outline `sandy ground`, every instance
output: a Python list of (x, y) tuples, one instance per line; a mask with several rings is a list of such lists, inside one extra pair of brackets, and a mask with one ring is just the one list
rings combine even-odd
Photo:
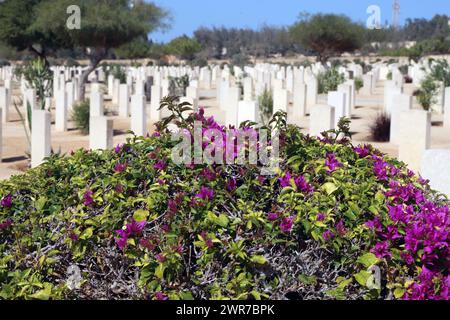
[[(0, 179), (6, 179), (27, 169), (29, 165), (29, 160), (26, 154), (28, 150), (27, 141), (20, 118), (14, 107), (10, 107), (10, 122), (3, 124), (3, 160), (0, 166)], [(370, 96), (357, 95), (355, 110), (353, 110), (351, 128), (354, 144), (361, 143), (370, 143), (384, 152), (397, 158), (398, 152), (398, 147), (391, 143), (378, 143), (371, 141), (368, 127), (376, 116), (383, 108), (383, 98), (384, 82), (379, 82), (374, 94)], [(65, 132), (56, 132), (52, 124), (52, 147), (55, 152), (68, 153), (73, 150), (89, 147), (89, 136), (83, 135), (74, 127), (74, 123), (69, 121), (69, 130)], [(431, 149), (450, 149), (450, 130), (442, 128), (442, 115), (432, 114)], [(214, 89), (212, 90), (201, 90), (199, 105), (205, 107), (205, 115), (213, 115), (219, 123), (224, 121), (225, 113), (218, 108)], [(122, 118), (114, 115), (115, 110), (110, 101), (106, 100), (104, 105), (114, 121), (114, 144), (123, 143), (127, 137), (126, 131), (130, 128), (130, 119)], [(307, 134), (309, 127), (309, 116), (302, 119), (299, 124), (303, 132)], [(154, 129), (153, 121), (149, 118), (148, 125), (150, 134)], [(415, 89), (410, 85), (406, 85), (405, 91), (410, 93)], [(326, 96), (321, 96), (318, 103), (326, 103)], [(17, 97), (19, 92), (16, 87), (13, 94)], [(420, 108), (416, 104), (414, 108)], [(52, 115), (54, 120), (54, 109)]]

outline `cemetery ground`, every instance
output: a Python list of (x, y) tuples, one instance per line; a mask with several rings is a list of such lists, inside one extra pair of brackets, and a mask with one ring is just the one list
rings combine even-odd
[[(388, 142), (375, 142), (370, 136), (369, 127), (378, 113), (383, 110), (383, 103), (384, 81), (379, 81), (373, 95), (358, 94), (355, 108), (352, 115), (351, 124), (352, 139), (355, 144), (363, 143), (369, 143), (383, 152), (394, 157), (398, 157), (398, 145)], [(13, 175), (24, 171), (29, 168), (29, 161), (25, 153), (28, 149), (22, 123), (15, 109), (10, 107), (10, 121), (3, 125), (3, 160), (0, 166), (0, 179), (6, 179)], [(89, 148), (89, 135), (83, 135), (75, 126), (69, 115), (68, 132), (56, 132), (54, 126), (54, 104), (53, 102), (52, 131), (52, 151), (67, 154), (80, 148)], [(432, 114), (431, 149), (450, 149), (450, 128), (443, 127), (443, 114)], [(105, 104), (108, 117), (114, 118), (114, 145), (125, 142), (130, 125), (130, 118), (118, 117), (117, 105), (112, 104), (111, 97), (107, 98)], [(225, 117), (224, 112), (218, 108), (214, 89), (200, 89), (200, 97), (199, 106), (203, 106), (207, 115), (214, 116), (219, 123), (224, 123)], [(304, 133), (309, 133), (309, 115), (300, 119), (298, 123)], [(150, 134), (154, 131), (153, 121), (148, 116), (147, 127)], [(411, 94), (414, 90), (414, 85), (406, 84), (405, 92)], [(16, 84), (14, 91), (14, 98), (17, 102), (20, 91)], [(320, 95), (318, 103), (326, 103), (326, 95)], [(413, 108), (420, 109), (419, 105), (415, 104)], [(24, 114), (24, 108), (20, 107), (22, 114)], [(292, 109), (292, 103), (288, 108)]]

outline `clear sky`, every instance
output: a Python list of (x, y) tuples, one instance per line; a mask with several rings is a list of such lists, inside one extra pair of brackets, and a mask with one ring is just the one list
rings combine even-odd
[[(166, 42), (178, 36), (185, 34), (191, 36), (196, 29), (201, 26), (249, 27), (255, 29), (264, 24), (275, 26), (289, 25), (295, 22), (300, 12), (315, 13), (319, 12), (344, 14), (357, 21), (365, 22), (369, 16), (366, 12), (369, 5), (378, 5), (381, 9), (381, 22), (392, 21), (392, 0), (153, 0), (153, 2), (169, 10), (172, 16), (172, 28), (164, 33), (160, 32), (151, 34), (151, 38), (156, 41)], [(445, 14), (450, 15), (450, 0), (399, 0), (401, 8), (400, 18), (402, 24), (406, 18), (429, 18), (437, 14)]]

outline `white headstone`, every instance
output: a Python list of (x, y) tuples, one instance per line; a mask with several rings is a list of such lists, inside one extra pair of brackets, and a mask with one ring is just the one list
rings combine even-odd
[(399, 142), (399, 160), (407, 163), (409, 168), (414, 171), (419, 171), (421, 162), (425, 150), (429, 149), (430, 145), (431, 119), (431, 113), (424, 110), (410, 110), (401, 112), (400, 117)]
[(238, 125), (243, 122), (249, 120), (249, 121), (258, 122), (259, 120), (259, 111), (258, 102), (254, 101), (246, 101), (242, 100), (244, 101), (239, 101), (238, 108), (238, 117), (237, 121)]
[(413, 97), (409, 95), (405, 94), (396, 94), (392, 96), (393, 105), (392, 106), (391, 112), (390, 135), (390, 142), (395, 144), (399, 143), (400, 116), (401, 112), (406, 111), (412, 109)]
[(131, 130), (138, 136), (145, 136), (147, 132), (146, 104), (145, 103), (147, 98), (143, 95), (133, 95), (131, 98)]
[(130, 114), (130, 99), (129, 86), (126, 84), (120, 84), (119, 89), (119, 116), (122, 117), (128, 117)]
[(103, 94), (99, 92), (91, 92), (90, 97), (90, 117), (97, 117), (104, 116), (104, 103)]
[(61, 132), (67, 131), (67, 120), (68, 116), (67, 99), (67, 94), (65, 90), (58, 90), (55, 95), (56, 100), (55, 109), (56, 107), (55, 114), (55, 130)]
[(450, 198), (450, 174), (448, 174), (450, 171), (450, 150), (438, 150), (433, 149), (425, 151), (422, 159), (421, 168), (421, 173), (420, 171), (422, 177), (429, 180), (431, 188), (440, 192), (446, 195)]
[(104, 150), (111, 149), (113, 145), (113, 120), (107, 117), (103, 116), (96, 116), (94, 117), (90, 117), (89, 131), (90, 133), (89, 135), (90, 149), (95, 150)]
[(328, 93), (328, 105), (334, 107), (335, 113), (335, 121), (334, 123), (336, 128), (339, 121), (342, 117), (346, 117), (346, 94), (342, 92), (336, 91), (331, 91), (329, 92)]
[(44, 160), (44, 158), (50, 156), (51, 150), (51, 115), (49, 111), (43, 110), (34, 110), (32, 116), (32, 122), (31, 145), (31, 166), (34, 167), (39, 166)]
[(311, 136), (319, 136), (322, 132), (334, 129), (335, 127), (335, 109), (333, 106), (323, 105), (317, 105), (312, 107), (310, 113), (310, 128), (309, 132)]
[(9, 120), (9, 113), (10, 101), (10, 97), (9, 90), (5, 87), (0, 87), (0, 108), (2, 111), (2, 122), (5, 123)]

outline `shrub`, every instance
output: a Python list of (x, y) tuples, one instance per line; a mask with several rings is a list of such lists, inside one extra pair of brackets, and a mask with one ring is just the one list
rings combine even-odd
[(390, 124), (391, 120), (389, 115), (383, 112), (377, 115), (372, 123), (369, 128), (370, 130), (371, 137), (374, 141), (379, 142), (385, 142), (389, 141), (390, 137)]
[(364, 84), (363, 79), (359, 77), (356, 77), (355, 80), (355, 90), (358, 92), (363, 88)]
[(433, 80), (443, 82), (445, 87), (446, 87), (450, 86), (450, 65), (447, 60), (445, 60), (441, 59), (441, 60), (434, 61), (432, 66), (430, 75)]
[(73, 108), (72, 114), (72, 118), (75, 123), (76, 127), (84, 134), (88, 134), (89, 132), (90, 109), (90, 104), (89, 100), (86, 100), (75, 105)]
[[(175, 143), (165, 127), (151, 137), (134, 137), (110, 151), (93, 151), (79, 150), (70, 156), (53, 155), (43, 165), (0, 183), (0, 296), (4, 299), (273, 299), (448, 299), (449, 202), (429, 188), (428, 184), (398, 161), (382, 154), (370, 146), (355, 146), (336, 133), (347, 132), (344, 121), (338, 132), (330, 132), (321, 140), (303, 135), (298, 127), (285, 125), (281, 120), (278, 127), (281, 131), (280, 168), (276, 175), (264, 177), (255, 165), (176, 165), (169, 159)], [(205, 128), (222, 128), (211, 118), (205, 119), (202, 108), (196, 115), (178, 121), (185, 133), (192, 132), (194, 119), (202, 122)], [(184, 107), (165, 102), (175, 114)], [(375, 281), (371, 271), (375, 268), (381, 275), (382, 282)]]
[(414, 95), (416, 96), (419, 103), (422, 107), (425, 110), (429, 110), (432, 105), (436, 102), (436, 95), (438, 90), (438, 86), (437, 85), (433, 79), (432, 76), (428, 76), (421, 82), (420, 89), (415, 92)]
[(328, 93), (330, 91), (336, 91), (338, 86), (343, 83), (344, 83), (345, 79), (344, 75), (340, 73), (339, 73), (337, 68), (331, 68), (326, 70), (326, 71), (319, 74), (318, 77), (319, 93), (322, 94)]

